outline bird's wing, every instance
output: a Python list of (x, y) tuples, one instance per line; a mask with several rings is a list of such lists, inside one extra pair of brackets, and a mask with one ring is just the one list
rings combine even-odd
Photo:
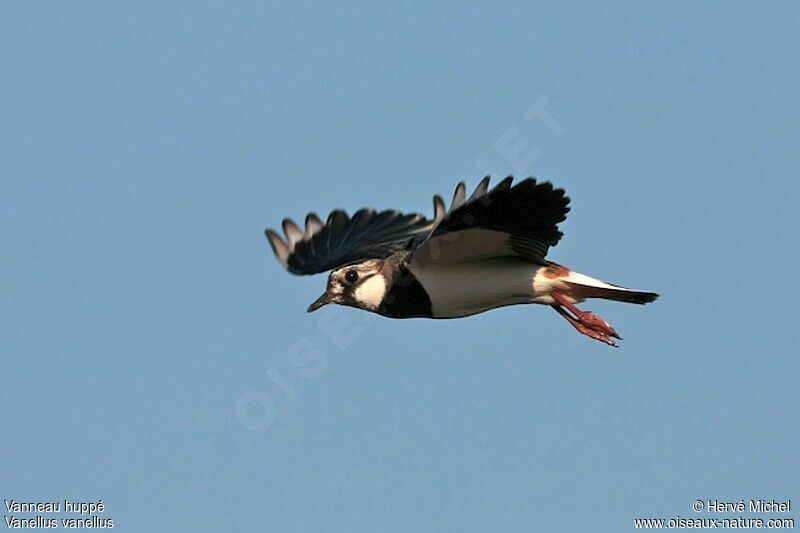
[(332, 211), (324, 224), (313, 212), (306, 217), (304, 232), (290, 219), (284, 219), (282, 224), (285, 240), (275, 230), (267, 229), (266, 236), (277, 258), (291, 273), (300, 275), (321, 273), (351, 262), (369, 259), (380, 259), (407, 248), (414, 242), (415, 237), (429, 234), (434, 223), (420, 214), (404, 214), (394, 210), (377, 211), (365, 208), (358, 211), (351, 217), (343, 210)]
[(548, 182), (539, 183), (533, 178), (524, 179), (512, 186), (513, 178), (508, 176), (489, 191), (489, 177), (485, 177), (467, 200), (463, 181), (457, 185), (449, 211), (436, 208), (435, 226), (427, 237), (421, 235), (416, 239), (413, 259), (418, 262), (437, 262), (442, 264), (509, 256), (521, 257), (536, 262), (543, 262), (549, 248), (556, 245), (562, 235), (557, 224), (564, 221), (569, 210), (569, 200), (563, 189), (556, 189)]

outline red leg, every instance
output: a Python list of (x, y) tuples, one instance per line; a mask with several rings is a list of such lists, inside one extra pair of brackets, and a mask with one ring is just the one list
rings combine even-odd
[[(573, 304), (563, 295), (557, 292), (550, 292), (551, 295), (557, 303), (554, 307), (566, 318), (571, 318), (570, 322), (581, 332), (595, 338), (594, 336), (586, 333), (576, 326), (577, 323), (595, 332), (602, 334), (605, 339), (596, 339), (616, 346), (613, 342), (607, 342), (607, 337), (621, 338), (612, 326), (604, 320), (596, 315), (588, 311), (582, 311)], [(573, 313), (574, 318), (567, 314), (564, 308)]]
[(573, 317), (563, 308), (557, 305), (551, 306), (558, 312), (577, 330), (581, 333), (594, 339), (614, 347), (618, 347), (617, 343), (611, 339), (608, 335), (601, 331), (589, 327)]

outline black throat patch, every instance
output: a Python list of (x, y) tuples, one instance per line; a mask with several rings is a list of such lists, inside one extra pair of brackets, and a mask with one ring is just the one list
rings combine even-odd
[(418, 280), (407, 268), (404, 264), (400, 263), (394, 277), (391, 287), (387, 292), (377, 312), (388, 317), (397, 318), (432, 317), (432, 305), (428, 295)]

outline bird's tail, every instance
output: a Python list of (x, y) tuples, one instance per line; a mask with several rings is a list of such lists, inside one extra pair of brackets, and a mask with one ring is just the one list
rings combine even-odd
[(660, 296), (656, 293), (623, 288), (612, 288), (614, 289), (582, 286), (576, 286), (577, 290), (585, 291), (586, 295), (580, 299), (589, 298), (598, 298), (636, 304), (646, 304), (654, 301)]
[(659, 295), (653, 292), (631, 289), (615, 285), (575, 272), (569, 272), (568, 276), (560, 279), (571, 287), (567, 294), (577, 300), (583, 300), (589, 298), (598, 298), (622, 302), (638, 304), (646, 304), (655, 301)]

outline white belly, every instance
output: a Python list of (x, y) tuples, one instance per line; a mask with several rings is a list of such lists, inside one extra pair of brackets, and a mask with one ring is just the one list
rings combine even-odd
[(502, 306), (532, 302), (536, 296), (533, 285), (534, 276), (541, 265), (514, 258), (495, 258), (486, 260), (442, 265), (428, 264), (422, 265), (412, 262), (409, 266), (411, 271), (420, 282), (431, 299), (433, 317), (460, 317), (475, 314), (490, 309)]

